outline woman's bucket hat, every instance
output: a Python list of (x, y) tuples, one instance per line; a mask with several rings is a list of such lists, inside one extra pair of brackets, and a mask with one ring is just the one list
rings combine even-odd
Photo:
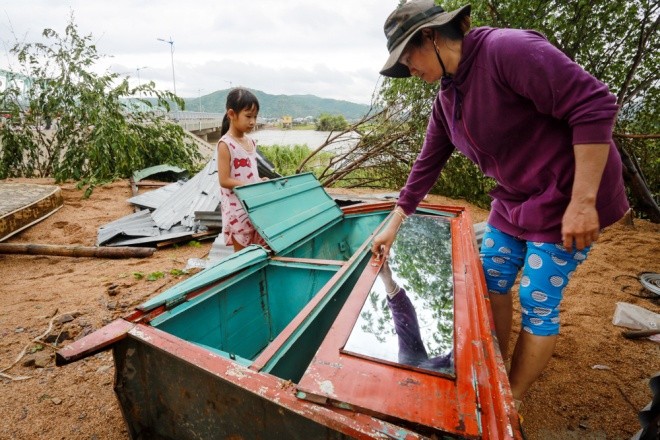
[(411, 0), (398, 7), (387, 19), (384, 26), (384, 31), (387, 38), (387, 47), (390, 54), (387, 61), (379, 73), (389, 77), (401, 78), (411, 76), (408, 68), (399, 62), (402, 53), (410, 40), (419, 30), (430, 27), (438, 27), (449, 23), (466, 15), (470, 15), (472, 5), (467, 5), (450, 12), (445, 12), (440, 6), (436, 6), (433, 0)]

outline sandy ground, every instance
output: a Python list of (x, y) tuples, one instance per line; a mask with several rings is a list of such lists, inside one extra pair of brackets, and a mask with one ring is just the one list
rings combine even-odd
[[(1, 439), (83, 439), (116, 440), (129, 438), (112, 388), (114, 369), (111, 353), (105, 352), (63, 367), (56, 367), (53, 360), (54, 346), (60, 347), (130, 312), (134, 307), (182, 279), (169, 271), (184, 268), (188, 258), (205, 258), (212, 242), (206, 241), (199, 246), (182, 245), (159, 250), (150, 258), (117, 260), (25, 255), (0, 255), (0, 370), (17, 380), (0, 378)], [(660, 345), (647, 339), (629, 340), (621, 336), (622, 328), (611, 324), (617, 302), (629, 302), (659, 313), (659, 300), (636, 297), (641, 287), (636, 277), (642, 272), (660, 272), (660, 226), (636, 219), (633, 226), (615, 225), (604, 232), (589, 258), (576, 272), (574, 280), (566, 292), (562, 310), (562, 333), (555, 353), (548, 367), (526, 396), (521, 412), (528, 439), (628, 439), (640, 428), (636, 414), (652, 399), (647, 380), (660, 369)], [(52, 216), (11, 238), (6, 242), (94, 246), (98, 227), (132, 212), (126, 200), (132, 195), (127, 180), (104, 187), (97, 188), (90, 199), (83, 200), (73, 184), (61, 185), (66, 205)], [(147, 274), (163, 272), (165, 277), (154, 281), (136, 277), (135, 273)], [(470, 207), (474, 222), (484, 221), (487, 212)], [(439, 197), (430, 197), (433, 203), (469, 205)], [(47, 180), (18, 180), (12, 182), (53, 183)], [(32, 340), (41, 336), (51, 344), (38, 344)], [(26, 354), (8, 370), (24, 349)]]

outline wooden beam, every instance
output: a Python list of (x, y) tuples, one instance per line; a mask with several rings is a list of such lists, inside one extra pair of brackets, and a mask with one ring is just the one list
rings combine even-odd
[(81, 257), (109, 258), (113, 259), (128, 258), (139, 258), (150, 257), (154, 252), (155, 248), (139, 247), (96, 247), (61, 245), (33, 244), (16, 244), (0, 243), (0, 254), (20, 254)]

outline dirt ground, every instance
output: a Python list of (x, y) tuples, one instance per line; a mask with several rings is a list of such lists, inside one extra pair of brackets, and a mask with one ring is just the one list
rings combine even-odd
[[(111, 353), (105, 352), (63, 367), (54, 366), (54, 346), (61, 347), (119, 317), (127, 315), (134, 307), (186, 277), (169, 272), (184, 268), (189, 258), (205, 258), (211, 246), (211, 239), (198, 246), (184, 245), (160, 249), (150, 258), (121, 260), (0, 254), (0, 371), (14, 379), (0, 376), (0, 439), (79, 439), (118, 440), (129, 438), (113, 389), (114, 368)], [(660, 301), (636, 296), (641, 288), (637, 278), (641, 272), (660, 272), (660, 226), (636, 219), (633, 226), (616, 225), (605, 231), (586, 262), (578, 268), (573, 281), (567, 290), (562, 308), (562, 331), (556, 351), (548, 367), (526, 396), (521, 412), (527, 437), (532, 440), (573, 439), (629, 439), (640, 427), (636, 414), (652, 399), (647, 379), (660, 370), (660, 344), (647, 339), (629, 340), (621, 336), (622, 328), (612, 325), (616, 302), (629, 302), (660, 314)], [(91, 198), (84, 201), (73, 184), (61, 185), (66, 205), (55, 214), (9, 239), (7, 243), (29, 243), (91, 246), (95, 244), (98, 227), (132, 212), (126, 200), (132, 195), (128, 182), (120, 181), (108, 186), (96, 188)], [(488, 212), (470, 206), (474, 222), (484, 221)], [(432, 196), (430, 202), (470, 207), (465, 203)], [(11, 182), (53, 183), (48, 180), (15, 179)], [(155, 271), (166, 275), (154, 281), (146, 279)], [(39, 337), (50, 344), (32, 342)], [(146, 275), (139, 280), (135, 273)]]

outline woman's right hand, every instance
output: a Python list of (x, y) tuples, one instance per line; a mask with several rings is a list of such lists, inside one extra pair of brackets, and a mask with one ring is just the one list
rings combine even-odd
[(372, 244), (371, 250), (376, 260), (379, 261), (383, 258), (387, 258), (391, 247), (402, 221), (401, 217), (395, 215), (390, 218), (390, 220), (388, 224), (380, 233), (376, 235)]

